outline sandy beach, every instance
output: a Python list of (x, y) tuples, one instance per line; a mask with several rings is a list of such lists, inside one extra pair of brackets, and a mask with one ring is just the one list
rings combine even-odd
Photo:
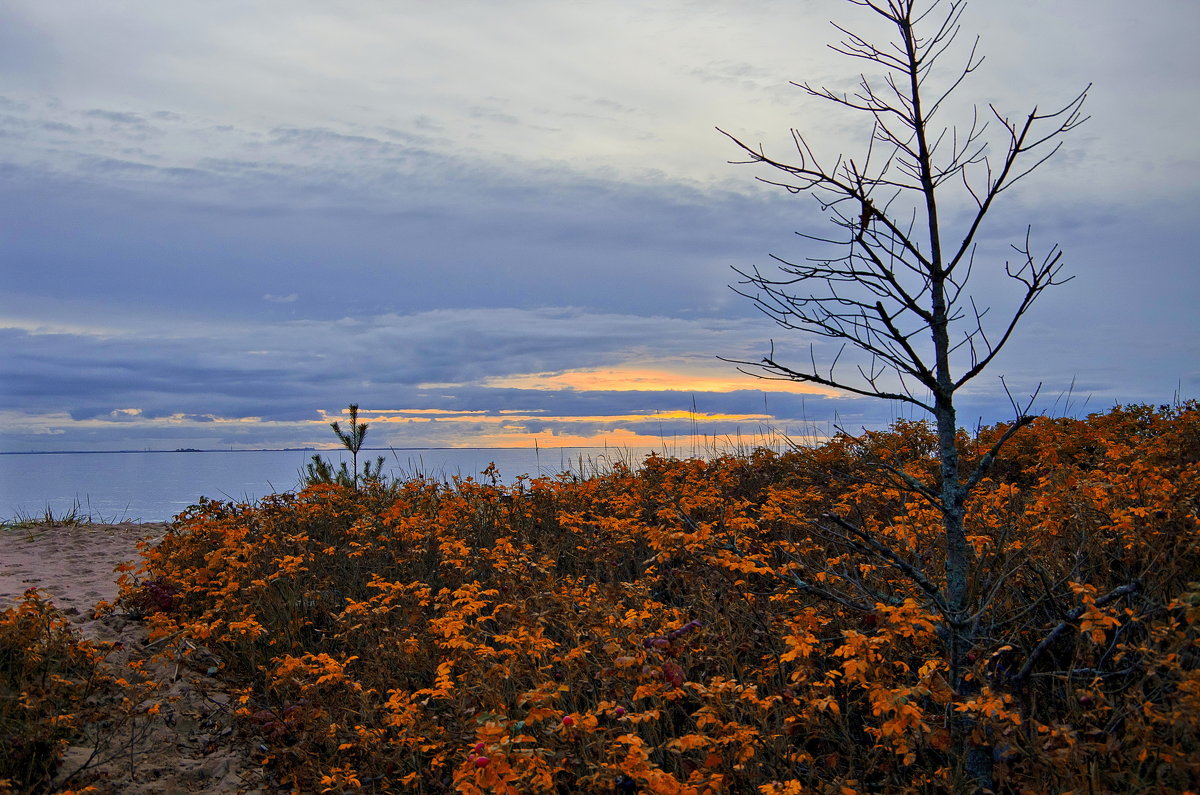
[(85, 630), (95, 629), (87, 615), (98, 601), (112, 601), (117, 594), (115, 567), (119, 564), (138, 560), (137, 542), (144, 539), (154, 541), (166, 532), (167, 524), (87, 524), (56, 526), (39, 525), (0, 531), (0, 609), (12, 606), (28, 588), (40, 588), (48, 594), (54, 603)]
[(131, 660), (148, 660), (152, 653), (168, 652), (167, 657), (146, 663), (146, 671), (162, 686), (153, 699), (161, 704), (159, 715), (142, 717), (133, 739), (99, 734), (68, 749), (59, 779), (84, 769), (68, 781), (68, 787), (95, 786), (100, 792), (149, 794), (198, 792), (217, 793), (259, 791), (249, 759), (249, 742), (237, 729), (228, 705), (230, 697), (219, 682), (170, 658), (170, 647), (148, 648), (145, 625), (119, 612), (97, 617), (93, 609), (98, 601), (112, 602), (118, 594), (116, 566), (139, 560), (137, 542), (162, 538), (167, 524), (124, 524), (37, 525), (0, 530), (0, 610), (14, 605), (29, 588), (41, 588), (88, 640), (116, 644), (108, 659), (118, 675), (136, 681), (138, 676), (126, 667)]

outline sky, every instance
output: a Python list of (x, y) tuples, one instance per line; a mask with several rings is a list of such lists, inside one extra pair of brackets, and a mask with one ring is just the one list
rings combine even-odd
[[(828, 157), (865, 151), (869, 122), (808, 96), (790, 81), (851, 89), (864, 65), (827, 48), (842, 36), (829, 22), (872, 35), (880, 32), (868, 13), (844, 0), (505, 1), (127, 0), (0, 0), (0, 451), (326, 446), (335, 441), (327, 425), (353, 401), (372, 424), (367, 446), (655, 446), (683, 438), (746, 441), (884, 426), (899, 417), (920, 417), (905, 406), (741, 373), (725, 359), (758, 361), (771, 347), (789, 361), (832, 361), (838, 350), (830, 341), (779, 328), (730, 288), (744, 269), (812, 255), (799, 233), (833, 232), (815, 199), (764, 184), (720, 129), (786, 159), (793, 127)], [(1033, 410), (1076, 416), (1122, 403), (1163, 403), (1200, 396), (1200, 272), (1193, 242), (1200, 191), (1199, 5), (1192, 0), (1015, 0), (967, 6), (960, 39), (943, 61), (950, 77), (976, 34), (985, 62), (960, 88), (948, 120), (992, 104), (1011, 117), (1064, 104), (1091, 82), (1084, 123), (1053, 159), (1001, 197), (984, 229), (971, 287), (977, 302), (1000, 316), (1015, 294), (1002, 275), (1009, 245), (1030, 233), (1039, 253), (1060, 245), (1070, 282), (1042, 295), (1002, 355), (958, 396), (963, 425), (1011, 420), (1011, 399), (1037, 394)], [(964, 207), (943, 204), (952, 239)]]

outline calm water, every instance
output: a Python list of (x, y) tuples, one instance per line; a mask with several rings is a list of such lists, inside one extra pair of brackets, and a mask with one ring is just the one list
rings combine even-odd
[[(313, 453), (301, 451), (216, 451), (179, 453), (171, 452), (77, 453), (0, 455), (0, 521), (20, 517), (42, 517), (48, 510), (59, 516), (77, 506), (80, 512), (102, 521), (166, 521), (203, 497), (219, 500), (251, 501), (273, 493), (296, 490), (301, 472)], [(566, 470), (577, 471), (614, 459), (639, 462), (644, 453), (637, 451), (615, 451), (598, 448), (567, 448), (559, 449), (457, 449), (370, 451), (370, 459), (385, 455), (385, 473), (397, 476), (420, 474), (440, 478), (477, 476), (490, 463), (495, 462), (505, 483), (521, 475), (553, 475)], [(322, 451), (323, 457), (341, 461), (340, 453)]]

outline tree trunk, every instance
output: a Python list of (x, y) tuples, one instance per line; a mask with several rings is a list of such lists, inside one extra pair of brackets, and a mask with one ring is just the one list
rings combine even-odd
[[(971, 566), (974, 556), (965, 532), (965, 495), (959, 472), (956, 413), (951, 400), (940, 400), (937, 405), (936, 417), (942, 480), (941, 495), (945, 511), (943, 517), (946, 548), (946, 581), (947, 605), (950, 610), (945, 633), (946, 657), (950, 672), (950, 682), (957, 700), (966, 699), (978, 693), (979, 683), (965, 678), (969, 664), (967, 657), (973, 642), (973, 627), (966, 621), (973, 611), (969, 602)], [(952, 749), (964, 765), (969, 791), (976, 793), (994, 792), (992, 749), (989, 743), (976, 742), (971, 738), (977, 723), (966, 714), (955, 712), (951, 718)]]

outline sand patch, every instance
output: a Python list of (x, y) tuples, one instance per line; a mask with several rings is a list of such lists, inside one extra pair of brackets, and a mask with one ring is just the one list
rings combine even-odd
[(123, 523), (119, 524), (88, 524), (69, 526), (38, 526), (0, 531), (0, 609), (12, 606), (28, 588), (41, 588), (58, 607), (83, 629), (89, 629), (91, 608), (99, 601), (113, 601), (117, 594), (115, 567), (122, 563), (139, 561), (136, 543), (144, 539), (153, 541), (162, 537), (168, 529), (164, 523), (146, 524)]
[[(252, 755), (255, 740), (240, 729), (233, 717), (229, 693), (222, 683), (208, 675), (204, 666), (213, 661), (199, 654), (185, 659), (178, 640), (150, 646), (144, 623), (118, 612), (96, 618), (93, 608), (98, 601), (114, 602), (118, 593), (116, 566), (140, 560), (137, 543), (145, 539), (153, 543), (167, 532), (168, 525), (123, 523), (68, 526), (40, 526), (0, 530), (0, 610), (15, 604), (29, 588), (40, 588), (88, 640), (117, 644), (107, 659), (117, 675), (136, 682), (141, 677), (127, 666), (131, 660), (147, 661), (143, 673), (161, 685), (150, 700), (159, 704), (157, 715), (143, 715), (116, 734), (96, 728), (67, 752), (60, 775), (72, 789), (92, 784), (102, 792), (144, 794), (257, 792), (263, 789)], [(166, 658), (150, 661), (151, 655), (166, 651)], [(197, 668), (193, 658), (206, 661)]]

